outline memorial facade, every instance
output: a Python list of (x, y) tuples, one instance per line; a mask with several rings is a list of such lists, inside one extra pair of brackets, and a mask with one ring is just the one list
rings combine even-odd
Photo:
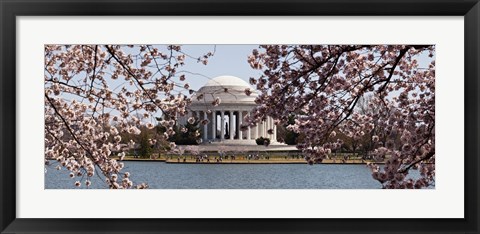
[[(240, 128), (244, 117), (250, 113), (257, 105), (254, 100), (258, 95), (256, 91), (245, 81), (237, 77), (231, 76), (219, 76), (210, 80), (195, 93), (192, 97), (192, 102), (188, 115), (180, 118), (180, 124), (186, 124), (189, 117), (194, 117), (198, 120), (208, 120), (208, 124), (199, 124), (203, 142), (223, 142), (227, 141), (232, 143), (247, 144), (255, 144), (254, 140), (260, 137), (269, 138), (271, 142), (276, 142), (277, 128), (272, 118), (270, 117), (254, 126), (242, 131)], [(248, 88), (252, 93), (248, 96), (245, 91)], [(218, 105), (212, 105), (216, 100), (219, 100)], [(269, 130), (273, 130), (273, 134), (268, 133)]]

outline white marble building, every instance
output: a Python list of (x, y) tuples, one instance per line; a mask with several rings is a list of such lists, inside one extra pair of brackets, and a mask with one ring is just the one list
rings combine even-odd
[[(254, 100), (258, 95), (255, 90), (246, 82), (238, 77), (230, 76), (219, 76), (210, 80), (193, 95), (189, 114), (179, 120), (180, 124), (186, 124), (187, 119), (192, 116), (200, 120), (207, 119), (209, 124), (205, 125), (200, 124), (201, 133), (203, 142), (221, 142), (237, 144), (255, 144), (255, 139), (259, 137), (270, 138), (271, 143), (276, 142), (277, 130), (272, 118), (269, 117), (266, 121), (259, 123), (254, 127), (249, 127), (247, 130), (241, 131), (240, 126), (244, 117), (256, 106)], [(216, 98), (220, 98), (221, 102), (218, 106), (213, 106), (212, 103)], [(244, 90), (248, 88), (252, 91), (251, 95), (246, 95)], [(267, 134), (268, 129), (273, 129), (273, 134)]]

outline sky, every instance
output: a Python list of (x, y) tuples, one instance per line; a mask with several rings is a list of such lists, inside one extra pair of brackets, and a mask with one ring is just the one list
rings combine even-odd
[[(212, 78), (223, 75), (229, 75), (238, 77), (244, 80), (248, 83), (249, 77), (258, 77), (261, 75), (261, 71), (252, 69), (247, 62), (247, 58), (251, 53), (253, 49), (258, 49), (258, 45), (182, 45), (182, 51), (194, 57), (198, 57), (209, 52), (215, 51), (214, 55), (210, 57), (207, 66), (192, 60), (186, 60), (185, 65), (178, 71), (186, 71), (190, 73), (186, 73), (187, 81), (190, 85), (191, 89), (197, 90), (203, 86), (208, 80), (208, 78)], [(191, 74), (191, 73), (196, 73), (201, 75)]]

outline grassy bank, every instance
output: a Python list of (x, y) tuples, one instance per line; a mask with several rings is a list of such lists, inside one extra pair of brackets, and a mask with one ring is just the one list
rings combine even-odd
[[(306, 164), (307, 162), (302, 158), (293, 157), (275, 156), (269, 156), (268, 158), (250, 159), (246, 156), (236, 156), (234, 160), (230, 157), (226, 159), (224, 158), (220, 160), (219, 157), (215, 157), (211, 156), (200, 161), (197, 161), (195, 157), (190, 155), (186, 155), (184, 156), (160, 156), (155, 159), (145, 158), (139, 158), (131, 156), (126, 156), (123, 161), (156, 161), (169, 163), (206, 164)], [(323, 160), (322, 164), (365, 164), (369, 162), (374, 162), (367, 160), (363, 160), (359, 158), (347, 159), (341, 159), (327, 159)]]

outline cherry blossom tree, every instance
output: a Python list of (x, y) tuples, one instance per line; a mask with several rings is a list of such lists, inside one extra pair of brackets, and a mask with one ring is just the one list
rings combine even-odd
[[(340, 148), (343, 142), (336, 137), (338, 131), (350, 137), (362, 137), (376, 129), (383, 129), (370, 137), (374, 145), (371, 149), (371, 153), (376, 160), (386, 164), (382, 167), (374, 163), (369, 165), (374, 179), (379, 181), (384, 188), (422, 188), (434, 184), (435, 180), (435, 45), (264, 45), (247, 57), (251, 67), (262, 71), (262, 76), (250, 79), (250, 83), (256, 87), (260, 94), (256, 100), (258, 106), (252, 115), (245, 118), (247, 124), (252, 126), (268, 116), (273, 116), (277, 125), (286, 124), (292, 114), (296, 116), (295, 124), (288, 125), (288, 129), (306, 135), (297, 146), (306, 155), (306, 159), (310, 164), (319, 163), (334, 150)], [(360, 112), (356, 107), (365, 95), (371, 95), (368, 105), (378, 108), (371, 112)], [(410, 169), (419, 169), (420, 177), (414, 179), (408, 176)], [(400, 135), (399, 141), (394, 140)], [(246, 90), (247, 94), (252, 91)]]
[(187, 145), (185, 150), (190, 153), (193, 157), (197, 157), (200, 153), (200, 149), (198, 145), (189, 145), (188, 147)]
[[(188, 74), (179, 70), (189, 60), (206, 65), (213, 53), (209, 52), (198, 57), (194, 57), (184, 52), (180, 46), (124, 45), (45, 45), (45, 70), (44, 74), (45, 90), (44, 100), (45, 104), (45, 163), (50, 164), (52, 159), (58, 162), (58, 169), (63, 167), (70, 171), (71, 178), (87, 178), (76, 180), (75, 185), (79, 187), (84, 183), (87, 187), (91, 185), (90, 177), (99, 176), (105, 180), (107, 186), (114, 189), (127, 188), (145, 188), (149, 186), (143, 183), (135, 184), (130, 180), (130, 173), (122, 171), (124, 163), (115, 159), (114, 151), (123, 159), (127, 150), (135, 146), (136, 142), (123, 140), (120, 133), (139, 134), (141, 125), (151, 130), (156, 126), (154, 115), (161, 115), (163, 120), (158, 123), (167, 129), (162, 138), (167, 139), (174, 134), (173, 128), (178, 117), (186, 114), (190, 100), (186, 95), (194, 92), (186, 81)], [(174, 144), (169, 148), (175, 148)]]

